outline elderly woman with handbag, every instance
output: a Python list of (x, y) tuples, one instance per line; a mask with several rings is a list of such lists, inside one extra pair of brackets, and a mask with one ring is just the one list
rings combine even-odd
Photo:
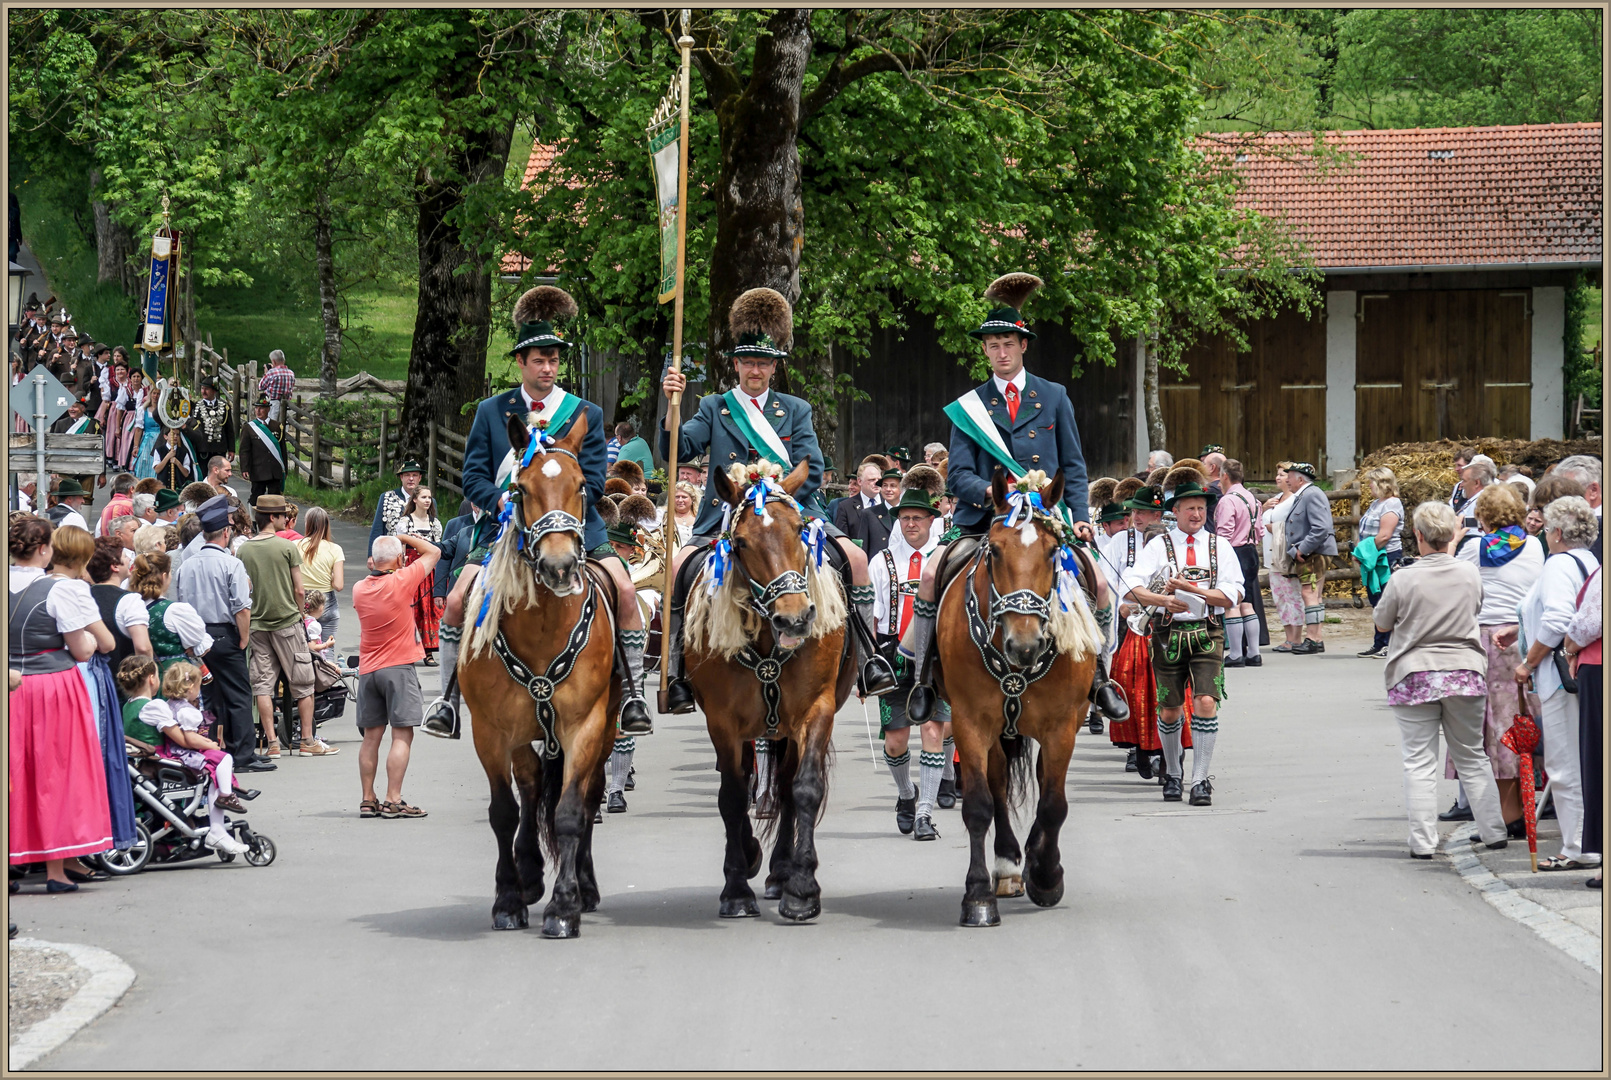
[(1515, 683), (1523, 686), (1532, 683), (1541, 707), (1537, 714), (1543, 739), (1544, 762), (1561, 831), (1561, 854), (1539, 862), (1539, 870), (1574, 870), (1599, 867), (1600, 853), (1582, 849), (1584, 805), (1579, 759), (1579, 711), (1577, 687), (1562, 649), (1581, 589), (1599, 566), (1588, 548), (1598, 535), (1598, 521), (1587, 501), (1576, 495), (1554, 500), (1545, 507), (1545, 535), (1552, 549), (1543, 571), (1519, 606), (1520, 632), (1528, 651), (1513, 669)]
[(1281, 493), (1264, 502), (1262, 519), (1266, 529), (1264, 540), (1264, 563), (1270, 569), (1269, 586), (1285, 636), (1285, 643), (1274, 648), (1272, 652), (1289, 653), (1302, 639), (1304, 620), (1304, 601), (1296, 565), (1287, 553), (1286, 522), (1294, 505), (1293, 496), (1287, 485), (1290, 462), (1278, 462), (1275, 482)]
[(1503, 848), (1507, 842), (1507, 829), (1491, 764), (1483, 749), (1483, 717), (1488, 688), (1485, 677), (1487, 661), (1476, 619), (1483, 602), (1483, 581), (1476, 568), (1448, 554), (1458, 531), (1454, 511), (1445, 504), (1426, 502), (1417, 507), (1412, 521), (1421, 559), (1391, 576), (1375, 608), (1375, 628), (1390, 635), (1385, 675), (1388, 703), (1400, 725), (1411, 857), (1429, 860), (1438, 843), (1436, 788), (1439, 732), (1443, 735), (1471, 799), (1480, 838), (1490, 848)]

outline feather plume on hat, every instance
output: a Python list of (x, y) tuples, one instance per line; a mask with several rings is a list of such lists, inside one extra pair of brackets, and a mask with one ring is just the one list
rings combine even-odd
[(605, 488), (606, 496), (619, 494), (625, 497), (633, 495), (632, 485), (626, 480), (619, 476), (612, 476), (607, 478)]
[(1045, 284), (1038, 276), (1022, 272), (1013, 272), (1001, 276), (991, 283), (984, 295), (984, 299), (998, 302), (1021, 311), (1025, 302)]
[(1114, 497), (1118, 481), (1108, 477), (1102, 477), (1089, 484), (1088, 505), (1099, 508), (1115, 501)]
[(923, 492), (933, 498), (937, 498), (943, 494), (945, 485), (944, 477), (936, 468), (925, 465), (915, 465), (905, 475), (902, 482), (902, 492), (915, 489)]
[(1123, 503), (1132, 498), (1144, 485), (1142, 480), (1132, 476), (1118, 482), (1112, 501)]
[(574, 298), (567, 292), (554, 286), (541, 285), (527, 291), (516, 302), (513, 312), (513, 321), (517, 330), (524, 324), (546, 321), (551, 323), (558, 319), (574, 318), (579, 312)]
[(1177, 464), (1169, 470), (1163, 480), (1163, 487), (1168, 490), (1173, 490), (1188, 481), (1194, 482), (1201, 486), (1204, 482), (1204, 474), (1199, 470), (1193, 467)]
[(734, 302), (730, 311), (729, 325), (735, 339), (746, 332), (765, 334), (781, 349), (786, 350), (792, 346), (793, 327), (792, 320), (792, 307), (785, 297), (773, 289), (763, 287), (746, 290)]
[(652, 501), (641, 495), (633, 495), (622, 502), (618, 508), (620, 521), (629, 522), (644, 527), (651, 527), (655, 524), (656, 509)]
[(617, 502), (608, 496), (599, 500), (595, 505), (605, 526), (609, 527), (618, 524), (620, 515)]

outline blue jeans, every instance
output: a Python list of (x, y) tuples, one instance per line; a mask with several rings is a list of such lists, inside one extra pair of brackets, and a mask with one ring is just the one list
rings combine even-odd
[[(1373, 649), (1385, 649), (1390, 641), (1391, 633), (1375, 629), (1374, 634)], [(1398, 565), (1402, 558), (1402, 551), (1386, 552), (1386, 560), (1390, 570)], [(1367, 588), (1367, 597), (1373, 609), (1378, 604), (1382, 591), (1373, 591)], [(1385, 592), (1385, 582), (1383, 589)]]

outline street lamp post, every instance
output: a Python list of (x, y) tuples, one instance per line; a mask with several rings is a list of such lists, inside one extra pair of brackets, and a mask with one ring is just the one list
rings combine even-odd
[(9, 334), (14, 338), (21, 324), (24, 299), (24, 281), (31, 274), (26, 267), (12, 261), (9, 265), (9, 285), (8, 312)]

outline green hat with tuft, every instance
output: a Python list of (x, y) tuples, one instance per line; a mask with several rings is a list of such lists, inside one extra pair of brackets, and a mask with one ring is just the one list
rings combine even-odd
[(525, 349), (539, 347), (571, 348), (573, 343), (566, 341), (557, 324), (562, 320), (574, 319), (578, 312), (577, 305), (569, 293), (554, 286), (542, 285), (529, 290), (521, 296), (514, 307), (513, 320), (516, 329), (514, 346), (508, 355), (516, 356)]
[(1124, 519), (1131, 512), (1121, 503), (1108, 503), (1101, 508), (1098, 517), (1098, 523), (1107, 523)]
[(900, 512), (906, 509), (918, 509), (937, 517), (940, 513), (932, 496), (927, 492), (919, 488), (907, 488), (903, 493), (897, 505), (892, 509), (892, 513), (898, 516)]
[(985, 292), (984, 299), (998, 303), (981, 326), (969, 332), (971, 336), (982, 339), (985, 335), (1016, 333), (1031, 341), (1038, 336), (1028, 329), (1022, 313), (1023, 307), (1030, 297), (1043, 286), (1043, 281), (1035, 275), (1015, 271), (997, 278)]

